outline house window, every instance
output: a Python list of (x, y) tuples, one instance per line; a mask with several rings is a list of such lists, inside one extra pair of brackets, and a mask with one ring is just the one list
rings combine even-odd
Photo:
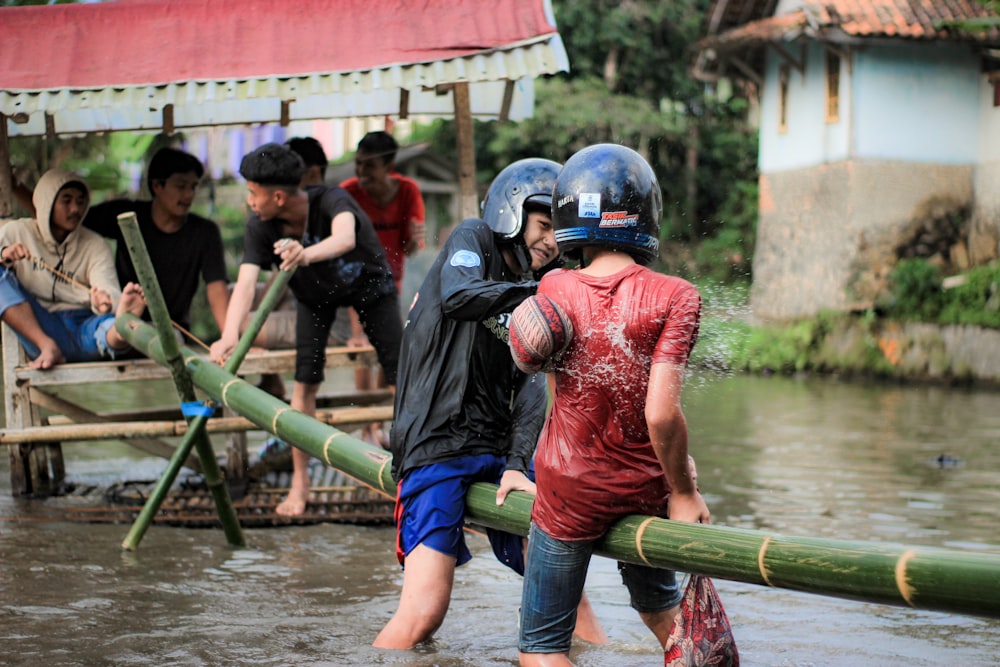
[(779, 90), (778, 129), (779, 133), (787, 133), (788, 98), (789, 82), (789, 67), (786, 63), (779, 67)]
[(840, 56), (830, 51), (826, 51), (826, 121), (830, 123), (839, 121), (840, 81), (841, 60)]

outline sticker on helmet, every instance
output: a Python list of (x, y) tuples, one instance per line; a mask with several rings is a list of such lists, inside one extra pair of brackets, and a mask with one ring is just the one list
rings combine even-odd
[(634, 227), (638, 225), (639, 214), (630, 214), (626, 211), (609, 211), (607, 212), (602, 212), (599, 227), (609, 228), (615, 228)]
[(600, 201), (600, 193), (579, 193), (579, 200), (578, 217), (583, 218), (601, 218)]
[(457, 267), (476, 267), (481, 265), (481, 258), (476, 254), (468, 250), (462, 249), (454, 253), (450, 260), (450, 265)]

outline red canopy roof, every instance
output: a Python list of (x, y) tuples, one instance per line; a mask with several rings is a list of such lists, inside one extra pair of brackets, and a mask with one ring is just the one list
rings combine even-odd
[[(0, 114), (28, 114), (27, 125), (45, 127), (33, 114), (64, 115), (56, 130), (118, 129), (110, 111), (96, 114), (102, 119), (88, 124), (67, 112), (138, 109), (158, 115), (168, 104), (183, 123), (188, 111), (194, 124), (246, 123), (235, 103), (271, 99), (273, 121), (281, 106), (295, 118), (382, 114), (389, 103), (398, 112), (401, 90), (407, 90), (411, 113), (423, 113), (415, 96), (442, 84), (517, 81), (569, 68), (546, 0), (123, 0), (105, 3), (0, 8), (0, 62), (4, 63), (0, 86)], [(306, 111), (307, 101), (325, 97), (324, 110)], [(217, 116), (209, 117), (209, 106), (218, 104)]]

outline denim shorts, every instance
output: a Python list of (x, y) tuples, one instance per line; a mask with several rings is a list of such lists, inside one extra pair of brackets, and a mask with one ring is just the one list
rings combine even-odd
[[(55, 341), (67, 362), (79, 362), (118, 358), (124, 354), (125, 350), (114, 350), (108, 346), (106, 336), (115, 321), (115, 314), (98, 315), (84, 308), (51, 312), (44, 308), (35, 297), (24, 288), (13, 272), (5, 267), (0, 273), (0, 314), (8, 308), (23, 303), (29, 304), (38, 323), (44, 333)], [(34, 360), (39, 354), (39, 348), (20, 333), (15, 331), (29, 358)]]
[[(567, 653), (571, 647), (577, 609), (582, 596), (588, 568), (596, 541), (561, 541), (549, 536), (532, 523), (528, 541), (527, 559), (520, 614), (519, 651), (526, 653)], [(678, 585), (674, 571), (619, 562), (618, 566), (624, 583), (629, 590), (631, 606), (641, 613), (660, 613), (678, 606), (683, 594)]]

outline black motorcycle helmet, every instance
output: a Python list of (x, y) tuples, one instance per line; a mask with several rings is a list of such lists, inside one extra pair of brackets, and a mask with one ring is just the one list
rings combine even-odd
[(552, 193), (561, 165), (553, 161), (540, 158), (526, 158), (510, 164), (499, 173), (491, 184), (482, 205), (482, 216), (501, 244), (509, 244), (518, 267), (518, 272), (524, 274), (531, 269), (531, 257), (523, 240), (528, 210), (540, 210), (551, 214)]
[(561, 253), (573, 259), (579, 259), (581, 249), (586, 246), (600, 246), (626, 251), (640, 264), (647, 265), (658, 257), (662, 207), (662, 196), (655, 173), (642, 156), (632, 149), (617, 144), (596, 144), (580, 150), (569, 158), (558, 176), (553, 195), (553, 222), (556, 240)]

